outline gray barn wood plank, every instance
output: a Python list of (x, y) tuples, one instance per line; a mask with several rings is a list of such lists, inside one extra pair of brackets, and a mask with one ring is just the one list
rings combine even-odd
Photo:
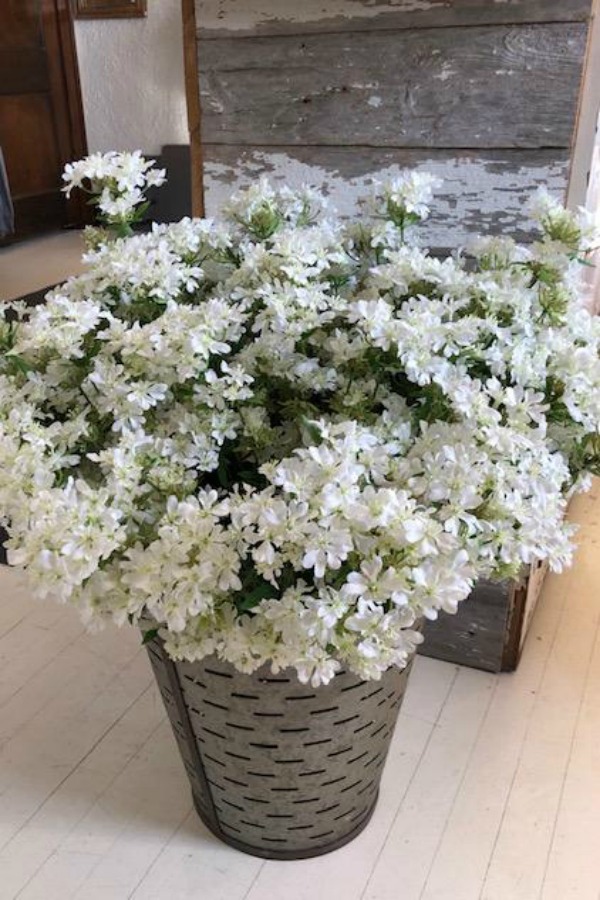
[(249, 186), (264, 174), (276, 185), (288, 184), (297, 187), (303, 184), (312, 184), (323, 190), (332, 205), (345, 217), (358, 212), (357, 199), (370, 191), (373, 180), (386, 180), (395, 176), (405, 167), (434, 173), (444, 181), (437, 191), (431, 218), (422, 228), (422, 242), (433, 247), (458, 247), (478, 233), (508, 232), (523, 240), (531, 239), (531, 225), (524, 214), (524, 204), (538, 186), (544, 185), (559, 197), (566, 189), (568, 170), (568, 152), (551, 150), (455, 152), (406, 150), (394, 151), (351, 148), (249, 148), (206, 145), (204, 149), (207, 214), (216, 216), (233, 191)]
[(291, 145), (361, 145), (381, 147), (568, 147), (571, 141), (587, 31), (586, 24), (507, 27), (457, 28), (278, 37), (200, 41), (198, 53), (202, 107), (202, 137), (203, 143)]
[(455, 615), (441, 614), (437, 620), (426, 622), (424, 628), (425, 641), (419, 648), (419, 654), (492, 672), (502, 671), (505, 644), (508, 632), (511, 607), (511, 595), (515, 585), (510, 581), (494, 582), (483, 580), (476, 584), (470, 596), (460, 604)]
[(199, 38), (238, 37), (357, 30), (376, 30), (521, 23), (570, 22), (586, 21), (590, 14), (591, 0), (451, 0), (329, 0), (300, 0), (296, 3), (282, 0), (196, 0), (196, 15)]

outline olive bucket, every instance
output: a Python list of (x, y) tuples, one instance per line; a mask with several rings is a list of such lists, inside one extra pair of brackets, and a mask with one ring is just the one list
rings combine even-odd
[(315, 688), (300, 683), (292, 669), (274, 676), (268, 665), (247, 676), (213, 657), (193, 663), (171, 661), (157, 637), (146, 645), (190, 782), (196, 808), (205, 825), (224, 842), (251, 855), (274, 859), (298, 859), (321, 855), (345, 845), (365, 828), (375, 808), (382, 773), (412, 663), (403, 670), (390, 668), (379, 681), (363, 681), (348, 671), (339, 673), (328, 685)]

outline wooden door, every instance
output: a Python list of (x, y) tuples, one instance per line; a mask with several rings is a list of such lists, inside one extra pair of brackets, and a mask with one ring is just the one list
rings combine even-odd
[(0, 0), (0, 145), (3, 151), (15, 213), (16, 236), (61, 227), (78, 220), (79, 209), (74, 203), (67, 203), (60, 189), (62, 168), (67, 161), (85, 155), (85, 137), (73, 32), (68, 0)]

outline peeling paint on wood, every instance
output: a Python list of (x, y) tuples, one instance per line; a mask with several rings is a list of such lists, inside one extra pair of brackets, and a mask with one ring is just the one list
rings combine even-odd
[[(588, 28), (582, 24), (536, 26), (431, 29), (418, 32), (374, 32), (200, 41), (198, 54), (203, 112), (202, 135), (204, 143), (283, 146), (308, 144), (383, 147), (568, 147), (571, 140)], [(377, 106), (368, 101), (374, 96), (379, 98)]]
[(281, 151), (264, 148), (205, 146), (205, 180), (207, 213), (214, 216), (234, 191), (249, 186), (264, 174), (275, 184), (297, 187), (303, 184), (315, 185), (325, 193), (331, 203), (344, 217), (358, 212), (357, 199), (370, 191), (375, 180), (381, 181), (394, 177), (405, 167), (432, 172), (444, 180), (433, 206), (432, 218), (423, 229), (422, 242), (434, 247), (455, 247), (463, 245), (475, 234), (507, 231), (524, 240), (531, 238), (532, 224), (525, 219), (523, 209), (526, 199), (541, 184), (559, 196), (563, 196), (567, 181), (568, 155), (567, 151), (505, 151), (457, 154), (453, 152), (354, 150), (343, 148), (287, 148)]
[(340, 31), (352, 29), (395, 29), (514, 23), (572, 22), (586, 21), (590, 13), (590, 0), (451, 0), (330, 0), (302, 0), (293, 4), (285, 0), (196, 0), (199, 36), (205, 39), (226, 36), (238, 36)]

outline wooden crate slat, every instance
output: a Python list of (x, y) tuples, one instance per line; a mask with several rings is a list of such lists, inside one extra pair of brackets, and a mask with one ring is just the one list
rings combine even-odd
[(468, 28), (468, 40), (462, 28), (310, 35), (304, 36), (213, 40), (200, 42), (198, 56), (202, 112), (202, 139), (205, 144), (365, 146), (369, 147), (504, 148), (568, 147), (571, 141), (587, 31), (586, 25), (577, 23), (511, 27)]
[(437, 620), (426, 622), (424, 630), (424, 642), (419, 649), (419, 654), (492, 672), (502, 671), (511, 613), (514, 583), (510, 581), (495, 582), (482, 580), (477, 583), (468, 599), (459, 604), (458, 611), (454, 616), (441, 613)]
[(567, 22), (585, 21), (589, 15), (589, 0), (511, 0), (504, 2), (488, 0), (403, 0), (373, 2), (369, 0), (306, 0), (296, 3), (283, 0), (196, 0), (196, 12), (198, 35), (202, 40), (226, 36), (239, 37), (321, 32), (340, 32), (352, 30), (377, 30), (524, 23)]

